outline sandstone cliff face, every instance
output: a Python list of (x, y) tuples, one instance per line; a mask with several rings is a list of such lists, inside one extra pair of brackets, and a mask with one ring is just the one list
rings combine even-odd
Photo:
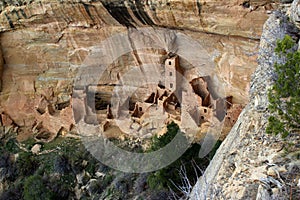
[[(128, 1), (84, 0), (80, 1), (32, 0), (22, 1), (2, 1), (0, 5), (0, 40), (3, 59), (5, 63), (2, 68), (0, 59), (0, 72), (3, 67), (3, 74), (2, 79), (3, 85), (0, 97), (0, 112), (5, 116), (12, 119), (13, 124), (40, 132), (48, 131), (54, 133), (64, 130), (71, 130), (73, 126), (73, 119), (70, 99), (73, 88), (73, 81), (78, 69), (88, 56), (91, 51), (103, 41), (118, 33), (126, 33), (133, 44), (141, 42), (134, 40), (135, 28), (148, 27), (167, 28), (164, 34), (168, 35), (171, 29), (184, 34), (199, 42), (208, 53), (215, 64), (220, 78), (224, 81), (227, 94), (234, 96), (234, 101), (241, 103), (247, 102), (250, 76), (256, 67), (256, 54), (263, 23), (267, 18), (267, 12), (277, 7), (276, 1), (261, 1), (251, 0), (246, 3), (242, 0), (234, 1), (171, 0), (157, 1)], [(130, 65), (139, 66), (143, 64), (143, 60), (159, 63), (163, 61), (167, 52), (167, 48), (161, 51), (151, 50), (146, 55), (142, 52), (132, 52), (119, 59), (107, 74), (106, 83), (111, 84), (118, 79), (118, 73), (129, 68)], [(142, 41), (147, 45), (147, 41)]]
[[(190, 199), (213, 199), (217, 197), (221, 199), (280, 199), (297, 198), (299, 194), (299, 185), (297, 186), (299, 179), (299, 162), (295, 157), (295, 153), (285, 153), (283, 149), (286, 143), (281, 138), (266, 134), (265, 129), (268, 122), (268, 118), (270, 114), (268, 110), (268, 88), (270, 88), (275, 77), (273, 66), (275, 62), (280, 62), (280, 59), (275, 55), (274, 51), (277, 39), (282, 38), (287, 34), (291, 35), (295, 38), (299, 38), (299, 30), (295, 29), (294, 25), (289, 22), (284, 14), (278, 12), (271, 15), (265, 24), (260, 44), (259, 65), (252, 77), (250, 92), (250, 102), (243, 111), (235, 125), (217, 152), (215, 156), (206, 170), (204, 176), (200, 178), (193, 191)], [(299, 142), (300, 137), (296, 135), (288, 139), (295, 145)], [(297, 148), (289, 152), (300, 151)], [(294, 178), (290, 178), (291, 173)]]
[(177, 29), (186, 29), (197, 30), (225, 35), (236, 35), (248, 38), (254, 38), (259, 39), (261, 32), (261, 25), (266, 19), (265, 11), (272, 10), (277, 7), (276, 1), (268, 0), (254, 0), (246, 1), (240, 0), (236, 1), (188, 0), (181, 1), (177, 0), (169, 0), (157, 1), (153, 0), (143, 1), (96, 0), (83, 0), (79, 1), (73, 0), (62, 1), (50, 0), (24, 0), (18, 1), (14, 1), (3, 1), (0, 6), (2, 12), (1, 19), (1, 30), (7, 30), (19, 27), (29, 26), (34, 24), (39, 25), (51, 22), (55, 22), (59, 23), (63, 26), (67, 26), (70, 24), (86, 27), (91, 27), (97, 25), (101, 27), (108, 25), (117, 25), (121, 24), (130, 27), (134, 27), (148, 25), (152, 25), (176, 28)]

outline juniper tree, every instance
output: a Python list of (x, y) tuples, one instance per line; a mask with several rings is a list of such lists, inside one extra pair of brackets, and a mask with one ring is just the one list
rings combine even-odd
[(276, 135), (281, 134), (283, 138), (287, 137), (290, 133), (300, 131), (300, 84), (299, 80), (300, 76), (300, 52), (294, 50), (295, 42), (290, 36), (286, 35), (282, 40), (277, 41), (277, 46), (275, 51), (278, 56), (285, 61), (282, 63), (277, 63), (274, 65), (276, 76), (277, 74), (276, 80), (272, 88), (268, 91), (269, 105), (269, 109), (273, 115), (269, 117), (268, 121), (269, 121), (266, 131), (268, 133), (272, 133)]

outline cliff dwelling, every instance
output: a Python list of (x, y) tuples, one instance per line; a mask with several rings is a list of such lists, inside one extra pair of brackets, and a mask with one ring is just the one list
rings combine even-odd
[(79, 92), (83, 100), (75, 100), (79, 105), (76, 106), (83, 108), (75, 114), (75, 118), (78, 123), (81, 119), (86, 124), (86, 128), (90, 126), (92, 130), (101, 130), (105, 136), (110, 137), (117, 135), (127, 134), (142, 138), (149, 138), (156, 134), (162, 133), (169, 122), (174, 122), (178, 124), (183, 132), (189, 132), (200, 135), (195, 137), (201, 140), (203, 133), (203, 127), (214, 123), (215, 121), (224, 122), (223, 136), (230, 130), (242, 109), (241, 105), (232, 104), (232, 97), (223, 98), (217, 97), (213, 97), (208, 88), (208, 83), (209, 77), (200, 77), (187, 81), (185, 77), (185, 71), (180, 65), (179, 55), (166, 58), (162, 66), (164, 69), (163, 79), (154, 87), (149, 87), (149, 91), (145, 92), (140, 101), (130, 96), (122, 96), (122, 100), (119, 100), (112, 105), (111, 100), (114, 88), (123, 86), (117, 85), (106, 86), (98, 85), (92, 85)]
[[(300, 44), (300, 0), (236, 0), (230, 1), (172, 0), (0, 0), (0, 134), (1, 138), (0, 199), (148, 199), (300, 199), (300, 137), (297, 123), (298, 115), (291, 124), (281, 112), (270, 107), (284, 107), (292, 103), (292, 115), (299, 113), (297, 91), (292, 89), (300, 83), (297, 77), (299, 73), (281, 73), (286, 69), (298, 71)], [(277, 87), (284, 76), (291, 87)], [(283, 104), (271, 105), (278, 99), (283, 100)], [(281, 98), (279, 93), (291, 93), (295, 93)]]

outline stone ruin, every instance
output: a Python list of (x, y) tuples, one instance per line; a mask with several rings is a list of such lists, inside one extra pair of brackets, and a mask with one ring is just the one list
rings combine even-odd
[[(112, 105), (112, 95), (115, 89), (119, 87), (122, 91), (122, 85), (106, 85), (97, 84), (79, 87), (73, 90), (73, 96), (59, 96), (55, 101), (51, 91), (43, 95), (36, 99), (36, 122), (30, 131), (23, 130), (26, 132), (34, 132), (37, 140), (45, 142), (51, 141), (59, 134), (64, 135), (71, 131), (83, 133), (87, 135), (95, 135), (102, 134), (107, 137), (121, 138), (119, 136), (130, 135), (141, 138), (149, 138), (156, 134), (164, 134), (166, 131), (166, 125), (173, 121), (178, 124), (181, 130), (197, 140), (201, 140), (211, 125), (216, 122), (223, 122), (222, 134), (221, 138), (224, 138), (236, 121), (243, 107), (242, 105), (232, 103), (234, 98), (230, 97), (223, 99), (214, 97), (208, 89), (209, 77), (195, 77), (191, 80), (186, 80), (184, 69), (180, 67), (179, 57), (175, 55), (166, 59), (163, 66), (164, 71), (161, 81), (156, 85), (142, 90), (146, 90), (134, 96), (123, 96), (124, 101)], [(3, 112), (0, 116), (0, 123), (7, 126), (19, 125)]]
[[(138, 101), (129, 96), (113, 105), (111, 102), (113, 88), (123, 86), (110, 86), (92, 85), (80, 90), (75, 90), (73, 97), (73, 107), (75, 120), (83, 130), (81, 132), (90, 135), (96, 135), (100, 133), (107, 137), (119, 137), (124, 134), (142, 138), (149, 138), (156, 134), (161, 134), (165, 133), (167, 124), (173, 121), (179, 125), (181, 130), (197, 140), (198, 141), (202, 139), (209, 126), (216, 122), (222, 122), (224, 125), (222, 129), (222, 135), (225, 136), (234, 124), (238, 117), (242, 109), (242, 105), (233, 104), (233, 97), (221, 98), (213, 97), (208, 88), (208, 83), (209, 77), (199, 77), (192, 80), (185, 84), (184, 69), (180, 68), (179, 57), (177, 56), (166, 58), (164, 66), (164, 79), (155, 87), (149, 88), (149, 92)], [(127, 105), (120, 105), (125, 103)]]

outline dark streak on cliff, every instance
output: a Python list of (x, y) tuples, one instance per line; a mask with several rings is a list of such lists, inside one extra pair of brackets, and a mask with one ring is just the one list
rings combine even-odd
[(23, 9), (20, 9), (19, 11), (24, 18), (27, 19), (27, 16)]
[(13, 28), (15, 27), (10, 17), (5, 13), (5, 17), (6, 17), (10, 26), (10, 28), (14, 29)]
[(119, 4), (120, 5), (116, 6), (112, 3), (107, 3), (109, 2), (105, 1), (102, 0), (102, 3), (106, 9), (110, 14), (113, 18), (114, 18), (121, 24), (127, 27), (135, 27), (134, 25), (134, 21), (130, 15), (123, 1), (119, 2)]
[(139, 1), (141, 0), (135, 0), (135, 2), (131, 8), (132, 9), (134, 14), (139, 20), (139, 21), (145, 25), (151, 25), (151, 26), (155, 25), (154, 23), (148, 15), (144, 9), (144, 5)]
[(86, 12), (92, 21), (94, 21), (94, 19), (90, 11), (89, 7), (90, 5), (83, 3), (82, 3), (84, 7)]
[(200, 2), (200, 0), (197, 0), (197, 5), (198, 13), (199, 17), (201, 14), (202, 6)]
[(16, 15), (18, 20), (22, 19), (21, 18), (18, 12), (19, 11), (14, 10), (13, 9), (11, 13)]

